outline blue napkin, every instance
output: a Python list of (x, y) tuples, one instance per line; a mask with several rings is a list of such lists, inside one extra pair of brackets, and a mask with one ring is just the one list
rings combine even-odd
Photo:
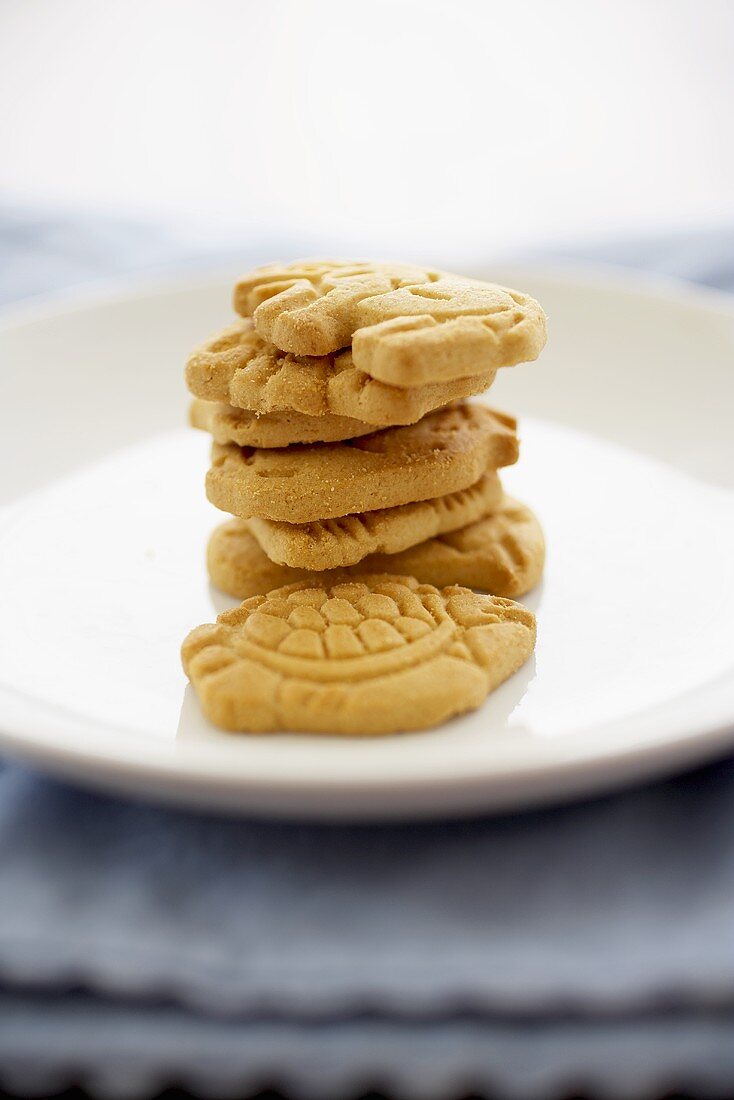
[[(135, 1097), (178, 1082), (207, 1097), (241, 1095), (274, 1085), (297, 1097), (343, 1097), (374, 1086), (400, 1097), (428, 1100), (476, 1092), (511, 1098), (572, 1094), (651, 1098), (676, 1088), (700, 1095), (734, 1090), (734, 762), (727, 762), (618, 796), (537, 813), (468, 822), (340, 827), (226, 820), (81, 792), (12, 764), (0, 765), (0, 1084), (23, 1095), (80, 1082), (95, 1095)], [(92, 274), (115, 269), (94, 252), (78, 264)], [(717, 281), (734, 281), (721, 256)], [(32, 238), (40, 264), (41, 233)], [(629, 255), (644, 264), (644, 248)]]

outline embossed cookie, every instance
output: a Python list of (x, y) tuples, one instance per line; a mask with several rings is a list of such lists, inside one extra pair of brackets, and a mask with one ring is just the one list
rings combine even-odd
[[(331, 302), (357, 302), (367, 294), (385, 293), (400, 286), (417, 284), (438, 279), (441, 273), (437, 270), (421, 266), (391, 262), (347, 261), (312, 259), (285, 264), (273, 263), (259, 267), (240, 279), (235, 286), (233, 301), (235, 311), (245, 317), (252, 316), (258, 307), (277, 298), (279, 307), (276, 316), (288, 308), (292, 310), (315, 301), (328, 292), (335, 292)], [(336, 316), (332, 319), (331, 346), (327, 351), (349, 345), (351, 334), (348, 326), (337, 331), (338, 320)], [(303, 354), (324, 354), (324, 352), (308, 350)]]
[[(420, 581), (440, 587), (457, 584), (512, 598), (521, 596), (537, 584), (542, 574), (545, 555), (545, 544), (541, 526), (530, 508), (506, 496), (503, 504), (495, 514), (467, 526), (449, 535), (436, 537), (399, 554), (369, 556), (347, 571), (356, 578), (363, 572), (391, 571), (413, 575)], [(223, 592), (242, 600), (279, 586), (305, 580), (321, 584), (331, 583), (335, 573), (315, 573), (274, 563), (262, 550), (250, 529), (250, 521), (233, 519), (217, 527), (210, 538), (207, 553), (207, 566), (211, 582)]]
[(502, 486), (495, 471), (490, 471), (466, 489), (427, 500), (390, 508), (301, 524), (294, 524), (254, 518), (249, 521), (250, 528), (262, 548), (273, 561), (293, 567), (319, 571), (350, 566), (375, 553), (391, 555), (434, 537), (463, 527), (496, 509), (502, 501)]
[(488, 282), (397, 264), (353, 264), (313, 261), (282, 266), (274, 265), (255, 270), (237, 284), (234, 296), (235, 311), (253, 318), (257, 331), (274, 346), (298, 355), (325, 356), (351, 344), (354, 364), (374, 378), (394, 386), (409, 387), (461, 378), (537, 358), (546, 340), (546, 316), (534, 298)]
[(223, 403), (260, 414), (297, 413), (313, 417), (344, 417), (379, 426), (412, 424), (429, 412), (457, 400), (483, 392), (492, 384), (496, 371), (490, 370), (460, 379), (404, 389), (375, 380), (354, 365), (351, 349), (322, 357), (295, 356), (281, 351), (257, 335), (251, 320), (242, 320), (213, 337), (194, 352), (187, 362), (186, 379), (190, 391), (201, 399)]
[(219, 615), (217, 623), (198, 627), (185, 639), (182, 649), (183, 666), (197, 693), (206, 716), (217, 725), (232, 731), (269, 732), (282, 731), (368, 735), (427, 728), (476, 707), (529, 658), (535, 643), (535, 618), (529, 610), (511, 601), (453, 586), (440, 590), (411, 578), (382, 574), (317, 586), (305, 581), (245, 601), (240, 607)]
[(292, 412), (279, 412), (260, 415), (245, 409), (240, 409), (224, 404), (195, 399), (190, 407), (190, 422), (194, 427), (210, 432), (216, 442), (263, 448), (282, 448), (294, 443), (326, 442), (343, 440), (374, 432), (374, 426), (344, 417), (328, 415), (313, 416)]
[(374, 554), (359, 565), (375, 570), (387, 569), (408, 573), (441, 587), (448, 584), (458, 584), (512, 598), (520, 596), (532, 589), (540, 580), (545, 562), (545, 540), (539, 520), (528, 507), (510, 497), (506, 497), (496, 513), (460, 529), (439, 536), (394, 555)]
[(392, 507), (455, 492), (474, 483), (488, 470), (515, 463), (519, 454), (515, 420), (478, 404), (464, 404), (433, 412), (414, 425), (388, 429), (338, 444), (314, 444), (275, 450), (254, 449), (214, 443), (211, 468), (206, 478), (207, 498), (220, 509), (245, 518), (258, 517), (298, 524)]

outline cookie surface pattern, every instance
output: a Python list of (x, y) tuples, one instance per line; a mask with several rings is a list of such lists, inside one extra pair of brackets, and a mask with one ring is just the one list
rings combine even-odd
[(457, 400), (481, 393), (493, 383), (497, 371), (491, 370), (460, 379), (405, 389), (379, 382), (355, 366), (351, 350), (320, 357), (296, 356), (281, 351), (257, 335), (251, 320), (242, 320), (214, 336), (191, 355), (186, 366), (186, 379), (189, 390), (200, 399), (219, 402), (261, 414), (291, 412), (316, 417), (327, 415), (345, 417), (378, 426), (388, 426), (414, 423), (427, 413)]
[(281, 448), (296, 443), (326, 442), (343, 440), (374, 432), (374, 426), (344, 417), (327, 415), (313, 416), (292, 412), (282, 412), (259, 415), (248, 410), (235, 408), (224, 404), (195, 398), (190, 408), (189, 419), (192, 426), (211, 433), (216, 442), (263, 448)]
[(410, 387), (462, 378), (537, 358), (546, 340), (546, 318), (539, 304), (528, 295), (494, 284), (428, 269), (393, 264), (310, 262), (257, 269), (239, 281), (234, 293), (235, 310), (246, 317), (252, 316), (258, 333), (277, 347), (298, 355), (327, 355), (351, 344), (354, 364), (372, 377), (394, 386)]
[(354, 735), (371, 735), (426, 728), (480, 705), (485, 696), (517, 670), (531, 654), (535, 639), (535, 616), (521, 605), (493, 596), (481, 596), (457, 585), (440, 590), (411, 578), (377, 574), (354, 580), (345, 577), (327, 586), (301, 582), (245, 601), (240, 607), (219, 615), (217, 623), (198, 627), (183, 641), (182, 653), (184, 668), (198, 695), (205, 715), (218, 726), (233, 731), (268, 732), (284, 731)]
[[(414, 575), (419, 581), (440, 587), (457, 584), (512, 598), (522, 596), (537, 584), (542, 574), (545, 556), (545, 543), (541, 526), (531, 509), (517, 501), (505, 496), (504, 502), (495, 514), (465, 527), (448, 537), (434, 538), (398, 555), (371, 555), (349, 569), (350, 576), (357, 577), (363, 572), (389, 571)], [(222, 591), (238, 599), (245, 599), (283, 585), (306, 580), (316, 584), (330, 583), (335, 574), (315, 573), (274, 563), (263, 551), (251, 531), (249, 521), (233, 519), (216, 527), (209, 541), (207, 552), (208, 573), (213, 584)]]
[(428, 500), (380, 510), (302, 524), (293, 524), (253, 518), (249, 522), (251, 530), (262, 548), (273, 561), (293, 567), (319, 571), (350, 566), (375, 553), (391, 555), (438, 535), (457, 530), (495, 510), (502, 501), (502, 486), (495, 471), (490, 471), (467, 489)]
[(545, 540), (539, 520), (528, 507), (510, 497), (506, 497), (496, 513), (467, 526), (412, 547), (395, 556), (373, 555), (365, 564), (372, 569), (391, 569), (421, 577), (439, 586), (458, 584), (513, 598), (523, 595), (535, 586), (541, 578), (545, 561)]
[(391, 428), (337, 444), (316, 444), (270, 450), (213, 444), (212, 465), (206, 479), (207, 496), (214, 505), (241, 518), (258, 517), (292, 523), (304, 523), (392, 507), (456, 492), (476, 482), (488, 470), (515, 463), (519, 454), (515, 419), (477, 404), (463, 404), (433, 412), (414, 425)]

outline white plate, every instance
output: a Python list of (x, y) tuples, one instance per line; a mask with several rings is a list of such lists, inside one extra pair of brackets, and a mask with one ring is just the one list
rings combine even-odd
[(188, 348), (229, 318), (229, 277), (31, 305), (7, 318), (0, 334), (2, 370), (0, 501), (0, 744), (8, 753), (78, 780), (177, 801), (247, 811), (340, 818), (394, 816), (515, 807), (606, 788), (701, 761), (734, 745), (734, 430), (734, 308), (725, 296), (613, 274), (563, 273), (513, 267), (491, 275), (538, 295), (550, 315), (550, 343), (540, 362), (503, 372), (490, 398), (521, 416), (522, 458), (506, 479), (509, 489), (537, 509), (547, 530), (549, 554), (545, 583), (525, 600), (539, 613), (537, 657), (500, 689), (480, 711), (430, 732), (368, 741), (308, 736), (232, 736), (207, 726), (180, 669), (178, 650), (186, 631), (232, 603), (208, 587), (204, 566), (205, 539), (221, 517), (203, 498), (207, 439), (186, 428), (182, 365)]

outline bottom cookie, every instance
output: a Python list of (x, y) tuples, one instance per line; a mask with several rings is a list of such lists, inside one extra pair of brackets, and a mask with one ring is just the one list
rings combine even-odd
[[(492, 515), (447, 535), (439, 536), (397, 554), (373, 554), (341, 573), (357, 578), (364, 574), (382, 571), (412, 575), (421, 582), (441, 587), (456, 584), (506, 597), (520, 596), (534, 587), (541, 577), (545, 556), (544, 536), (538, 520), (528, 507), (506, 496), (501, 508)], [(308, 580), (326, 584), (334, 572), (311, 572), (274, 563), (266, 555), (251, 532), (247, 520), (233, 519), (216, 528), (209, 541), (207, 562), (210, 579), (217, 588), (239, 599), (260, 595), (282, 585)]]
[(182, 663), (208, 719), (225, 729), (246, 732), (300, 732), (369, 735), (424, 729), (476, 707), (529, 658), (535, 643), (535, 618), (529, 610), (511, 601), (451, 585), (441, 590), (410, 577), (365, 574), (357, 579), (343, 573), (327, 581), (301, 581), (246, 600), (239, 607), (221, 614), (216, 623), (197, 627), (183, 641)]

